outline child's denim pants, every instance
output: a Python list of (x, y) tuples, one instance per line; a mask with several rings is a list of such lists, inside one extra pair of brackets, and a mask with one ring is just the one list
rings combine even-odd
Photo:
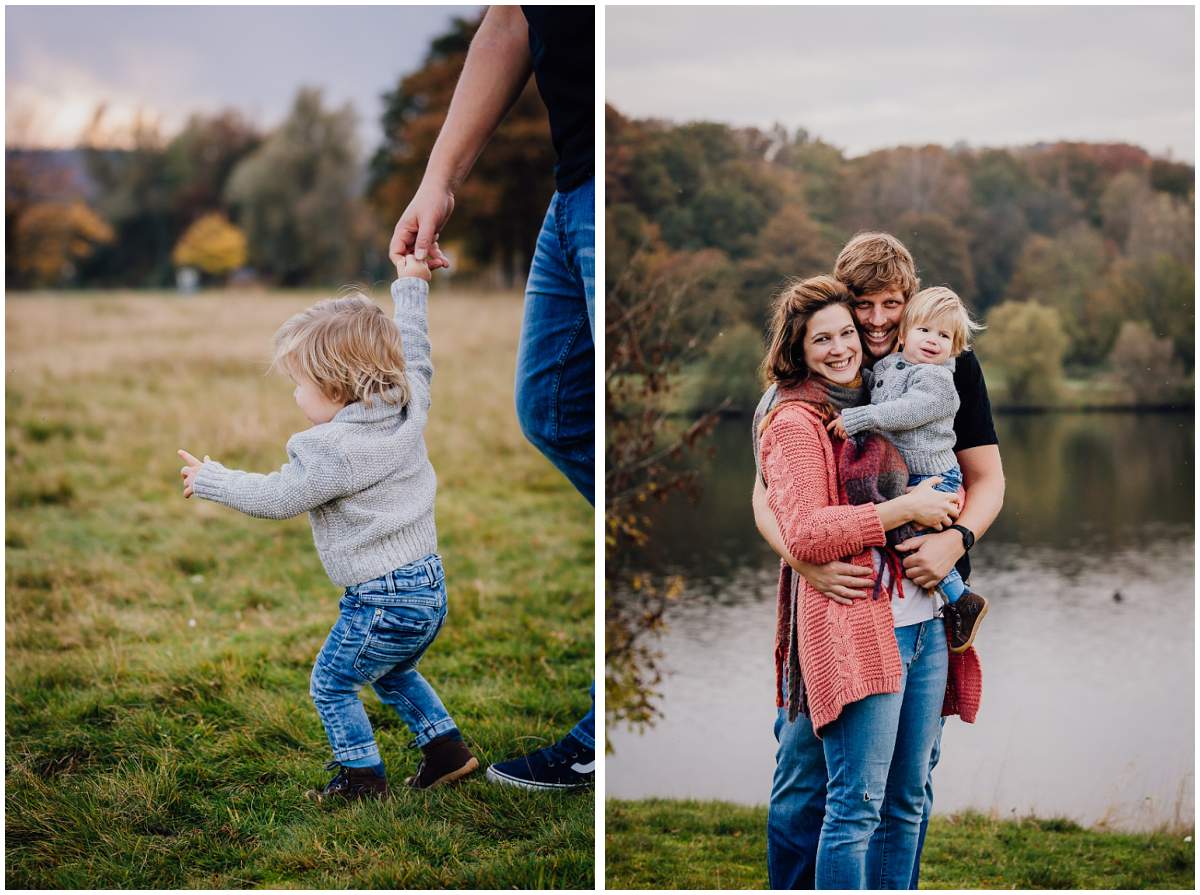
[[(930, 475), (910, 475), (908, 483), (910, 487), (914, 486), (934, 475), (940, 476), (943, 480), (935, 486), (935, 490), (948, 493), (958, 493), (962, 488), (962, 479), (961, 468), (956, 464), (948, 470)], [(960, 573), (953, 566), (950, 571), (939, 583), (939, 587), (947, 601), (952, 603), (958, 600), (967, 589)]]
[(365, 684), (371, 684), (383, 703), (393, 707), (415, 736), (415, 745), (420, 746), (457, 727), (433, 689), (416, 669), (416, 664), (438, 634), (447, 614), (446, 591), (441, 557), (433, 554), (382, 576), (347, 588), (340, 602), (340, 613), (314, 663), (309, 690), (337, 761), (381, 760), (373, 731), (358, 692)]

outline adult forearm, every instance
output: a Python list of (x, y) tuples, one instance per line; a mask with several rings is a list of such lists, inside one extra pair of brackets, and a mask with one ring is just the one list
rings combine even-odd
[(884, 531), (890, 531), (912, 521), (913, 515), (910, 499), (906, 495), (901, 497), (892, 499), (875, 505), (879, 515), (881, 525)]
[(752, 504), (757, 528), (760, 534), (773, 550), (793, 567), (797, 565), (797, 561), (792, 557), (785, 544), (777, 522), (767, 503), (766, 491), (760, 479), (756, 478), (756, 482), (752, 497)]
[(528, 38), (528, 27), (523, 14), (518, 6), (492, 6), (487, 12), (471, 44), (444, 123), (431, 153), (425, 176), (454, 192), (465, 179), (486, 144), (520, 94), (529, 77), (532, 67)]
[(1005, 480), (999, 450), (996, 445), (989, 445), (958, 452), (958, 458), (963, 474), (966, 497), (964, 508), (957, 522), (970, 530), (979, 538), (990, 528), (1002, 509), (1005, 491)]

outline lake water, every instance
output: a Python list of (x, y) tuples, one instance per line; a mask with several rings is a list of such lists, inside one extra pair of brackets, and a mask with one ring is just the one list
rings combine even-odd
[[(992, 602), (976, 643), (984, 670), (984, 696), (977, 724), (947, 718), (934, 784), (937, 814), (972, 808), (1002, 816), (1066, 816), (1084, 824), (1136, 830), (1191, 821), (1194, 816), (1194, 416), (1189, 414), (1104, 414), (1004, 415), (996, 419), (1008, 486), (1003, 513), (972, 554), (974, 586)], [(681, 499), (663, 509), (654, 531), (657, 567), (688, 575), (686, 595), (667, 615), (668, 629), (658, 642), (666, 675), (660, 689), (662, 718), (645, 730), (611, 726), (606, 791), (609, 796), (717, 798), (755, 805), (767, 802), (774, 763), (773, 644), (777, 564), (755, 530), (748, 497), (754, 479), (747, 420), (723, 421), (711, 438), (712, 455), (697, 461), (705, 490), (697, 506)]]

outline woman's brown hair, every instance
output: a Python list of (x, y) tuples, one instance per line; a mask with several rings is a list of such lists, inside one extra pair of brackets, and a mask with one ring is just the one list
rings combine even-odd
[(792, 280), (775, 298), (771, 320), (769, 345), (761, 368), (763, 377), (768, 384), (794, 385), (806, 380), (809, 372), (804, 356), (804, 340), (809, 319), (817, 312), (830, 305), (841, 304), (849, 308), (854, 297), (846, 285), (828, 274), (810, 278)]

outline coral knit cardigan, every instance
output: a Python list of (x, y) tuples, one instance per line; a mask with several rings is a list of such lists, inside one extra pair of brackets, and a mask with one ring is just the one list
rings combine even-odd
[[(800, 669), (806, 693), (812, 727), (816, 731), (837, 718), (845, 705), (870, 695), (899, 691), (902, 671), (890, 602), (884, 589), (882, 598), (857, 599), (847, 606), (829, 599), (800, 578), (793, 589), (793, 572), (786, 563), (781, 563), (776, 645), (777, 706), (783, 706), (782, 687), (788, 655), (792, 611), (798, 612), (797, 634)], [(769, 504), (786, 545), (794, 558), (816, 565), (842, 559), (857, 565), (873, 567), (870, 548), (887, 542), (874, 504), (849, 505), (840, 489), (831, 441), (814, 408), (801, 402), (791, 401), (780, 404), (761, 435), (759, 451)], [(952, 654), (942, 715), (957, 714), (965, 721), (974, 722), (982, 690), (981, 667), (973, 647), (962, 654)]]

